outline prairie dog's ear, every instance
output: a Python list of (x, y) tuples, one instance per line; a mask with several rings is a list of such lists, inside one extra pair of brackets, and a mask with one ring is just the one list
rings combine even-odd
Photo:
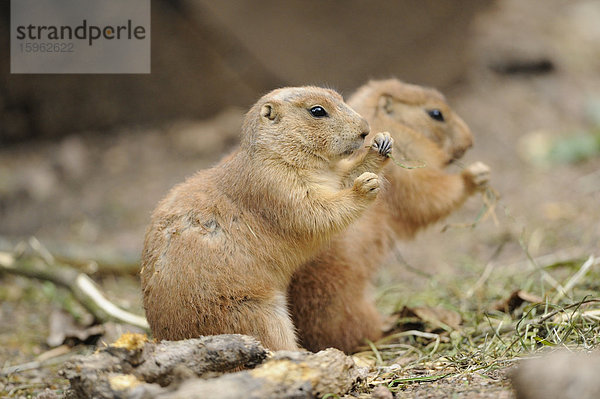
[(277, 111), (276, 108), (276, 104), (272, 103), (273, 102), (270, 102), (263, 104), (260, 110), (260, 115), (264, 118), (269, 120), (275, 122), (279, 120), (279, 116)]
[(378, 102), (378, 108), (382, 110), (388, 114), (390, 114), (394, 111), (392, 106), (393, 102), (393, 98), (388, 94), (383, 94), (379, 97)]

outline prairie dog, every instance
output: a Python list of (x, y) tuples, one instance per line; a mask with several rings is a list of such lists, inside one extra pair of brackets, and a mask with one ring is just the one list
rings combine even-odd
[(389, 131), (395, 141), (395, 158), (412, 160), (422, 163), (422, 168), (408, 170), (393, 164), (388, 165), (384, 171), (385, 178), (390, 182), (390, 188), (380, 200), (385, 200), (391, 216), (390, 225), (394, 230), (397, 238), (404, 239), (413, 238), (419, 230), (446, 217), (461, 206), (467, 198), (485, 186), (489, 179), (489, 168), (480, 161), (470, 165), (458, 174), (448, 173), (444, 168), (462, 156), (473, 145), (473, 136), (468, 126), (450, 107), (441, 93), (436, 90), (402, 82), (396, 79), (372, 81), (357, 90), (347, 102), (368, 120), (373, 130), (382, 129)]
[[(445, 167), (454, 160), (460, 158), (472, 144), (472, 135), (467, 125), (450, 108), (441, 94), (437, 91), (390, 79), (370, 82), (357, 90), (347, 103), (369, 120), (372, 131), (388, 130), (394, 140), (394, 158), (417, 160), (426, 167), (408, 170), (391, 163), (385, 167), (382, 176), (390, 183), (377, 199), (376, 203), (342, 233), (336, 236), (327, 247), (295, 274), (288, 290), (291, 314), (298, 331), (300, 343), (309, 350), (316, 351), (332, 346), (351, 354), (366, 339), (374, 341), (382, 336), (382, 318), (370, 297), (371, 281), (378, 268), (390, 254), (398, 239), (410, 239), (421, 229), (445, 217), (460, 207), (467, 198), (485, 185), (489, 177), (489, 168), (480, 162), (473, 164), (459, 174), (446, 173)], [(363, 149), (353, 155), (361, 158)]]
[(238, 333), (254, 336), (271, 350), (297, 349), (295, 332), (288, 312), (286, 290), (292, 275), (301, 265), (315, 255), (325, 242), (352, 223), (376, 198), (380, 184), (376, 173), (384, 164), (391, 149), (392, 140), (388, 134), (376, 134), (368, 150), (350, 161), (343, 159), (363, 146), (369, 130), (368, 122), (343, 102), (342, 97), (334, 91), (315, 87), (299, 87), (274, 90), (261, 98), (248, 112), (243, 123), (240, 148), (212, 168), (203, 170), (172, 189), (154, 211), (146, 234), (142, 258), (141, 278), (146, 316), (156, 339), (176, 340), (211, 334)]

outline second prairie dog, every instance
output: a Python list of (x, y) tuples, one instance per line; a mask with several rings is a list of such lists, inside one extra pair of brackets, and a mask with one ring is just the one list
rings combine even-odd
[[(390, 162), (385, 168), (382, 176), (390, 183), (379, 196), (375, 205), (366, 211), (360, 219), (331, 241), (328, 247), (296, 273), (289, 288), (290, 310), (302, 345), (313, 352), (331, 346), (351, 353), (367, 339), (374, 341), (381, 337), (383, 321), (370, 294), (372, 287), (371, 281), (379, 267), (390, 254), (398, 239), (410, 239), (421, 229), (447, 216), (462, 205), (468, 197), (484, 187), (489, 177), (489, 167), (479, 162), (468, 167), (459, 174), (449, 174), (444, 168), (453, 160), (461, 157), (472, 144), (472, 134), (461, 118), (452, 111), (441, 94), (437, 91), (391, 79), (380, 81), (374, 81), (362, 86), (347, 102), (370, 122), (372, 131), (389, 131), (394, 140), (394, 158), (415, 160), (427, 167), (407, 170)], [(355, 156), (361, 156), (360, 150)]]
[(145, 239), (141, 273), (144, 305), (147, 318), (156, 339), (176, 340), (212, 334), (239, 333), (254, 336), (271, 350), (297, 349), (295, 330), (288, 312), (286, 290), (292, 275), (302, 264), (314, 256), (327, 240), (356, 220), (375, 199), (379, 190), (378, 172), (386, 161), (392, 142), (388, 133), (372, 136), (372, 145), (351, 161), (344, 158), (363, 146), (369, 130), (367, 122), (343, 102), (342, 97), (334, 91), (315, 87), (277, 89), (261, 98), (248, 112), (244, 121), (240, 148), (211, 169), (203, 170), (171, 190), (154, 211)]
[(426, 167), (408, 170), (390, 163), (385, 169), (384, 176), (390, 183), (390, 188), (381, 199), (386, 201), (392, 217), (391, 225), (395, 232), (397, 238), (413, 238), (419, 230), (446, 217), (461, 206), (468, 197), (485, 187), (489, 179), (490, 170), (485, 164), (478, 162), (471, 164), (458, 174), (452, 174), (445, 171), (445, 167), (462, 156), (473, 145), (473, 136), (468, 126), (448, 105), (443, 95), (435, 90), (405, 83), (395, 79), (372, 81), (358, 89), (347, 102), (368, 120), (373, 130), (382, 129), (390, 132), (395, 141), (395, 158), (413, 160)]

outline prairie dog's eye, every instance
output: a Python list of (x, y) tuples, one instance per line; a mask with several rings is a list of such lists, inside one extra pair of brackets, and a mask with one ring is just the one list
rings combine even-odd
[(326, 117), (329, 115), (328, 114), (325, 109), (321, 106), (318, 106), (318, 105), (309, 109), (309, 111), (313, 117), (318, 118)]
[(444, 117), (442, 113), (439, 109), (430, 109), (432, 110), (427, 110), (428, 115), (433, 119), (442, 122), (444, 122)]

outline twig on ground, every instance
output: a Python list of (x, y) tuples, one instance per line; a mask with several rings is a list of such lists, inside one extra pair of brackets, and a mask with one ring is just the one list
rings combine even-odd
[(41, 354), (36, 357), (36, 361), (43, 362), (56, 357), (64, 355), (71, 352), (71, 348), (67, 345), (62, 345), (57, 347), (56, 347), (49, 350)]
[(126, 323), (149, 331), (149, 326), (145, 318), (131, 313), (121, 309), (108, 300), (89, 276), (55, 260), (51, 257), (45, 256), (26, 255), (16, 256), (9, 252), (0, 252), (0, 272), (5, 272), (52, 282), (55, 284), (69, 289), (75, 298), (100, 322), (113, 321)]
[(9, 391), (8, 394), (9, 397), (12, 396), (19, 391), (26, 390), (26, 389), (42, 387), (46, 385), (43, 381), (38, 383), (34, 383), (21, 385), (14, 388)]
[(61, 242), (44, 241), (43, 245), (35, 238), (30, 238), (27, 242), (21, 241), (14, 248), (8, 239), (3, 239), (0, 235), (0, 251), (10, 252), (16, 255), (23, 252), (28, 247), (32, 247), (46, 262), (51, 263), (55, 260), (82, 270), (87, 273), (102, 274), (135, 275), (139, 272), (139, 260), (137, 255), (117, 250), (111, 247), (105, 246), (92, 246)]
[[(6, 365), (0, 369), (0, 376), (5, 376), (10, 375), (24, 371), (34, 370), (46, 366), (51, 366), (63, 363), (67, 360), (76, 355), (81, 351), (77, 351), (69, 349), (65, 354), (64, 349), (61, 349), (62, 353), (55, 355), (51, 357), (44, 357), (43, 359), (41, 355), (34, 361), (29, 362), (12, 366)], [(63, 346), (57, 348), (63, 348)]]

